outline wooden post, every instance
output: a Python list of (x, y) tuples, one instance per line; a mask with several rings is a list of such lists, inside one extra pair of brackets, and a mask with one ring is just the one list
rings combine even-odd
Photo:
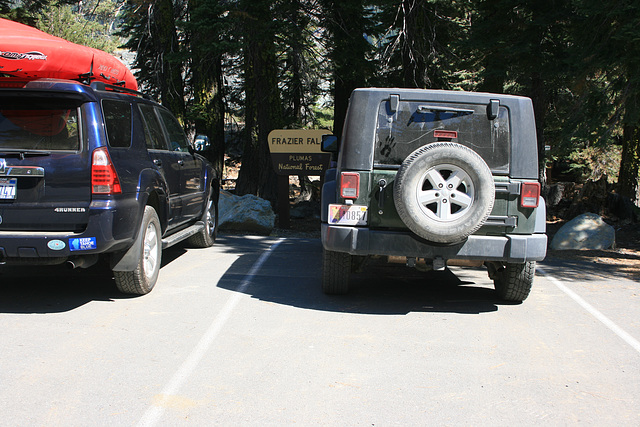
[(278, 175), (278, 214), (279, 218), (278, 222), (280, 228), (285, 229), (290, 229), (290, 213), (289, 190), (289, 175)]

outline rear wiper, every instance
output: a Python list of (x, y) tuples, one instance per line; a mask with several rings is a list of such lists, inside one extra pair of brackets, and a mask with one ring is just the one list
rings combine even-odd
[(440, 112), (448, 112), (457, 113), (463, 115), (470, 114), (474, 114), (475, 111), (471, 109), (466, 109), (453, 107), (428, 105), (420, 105), (417, 109), (417, 113)]
[(0, 157), (15, 156), (19, 157), (22, 161), (25, 157), (44, 156), (48, 156), (52, 153), (48, 151), (36, 150), (4, 150), (0, 149)]

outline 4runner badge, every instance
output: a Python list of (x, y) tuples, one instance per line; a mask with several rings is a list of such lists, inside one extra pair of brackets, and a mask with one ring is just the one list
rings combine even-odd
[(82, 213), (86, 212), (86, 209), (84, 208), (68, 208), (64, 207), (66, 208), (56, 208), (55, 207), (54, 212), (59, 213)]

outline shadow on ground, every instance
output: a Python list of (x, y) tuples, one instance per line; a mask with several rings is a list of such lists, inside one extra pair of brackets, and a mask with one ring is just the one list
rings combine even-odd
[[(65, 265), (43, 266), (0, 266), (0, 313), (59, 313), (72, 310), (93, 301), (111, 301), (137, 297), (120, 293), (116, 287), (113, 275), (105, 261), (101, 260), (98, 264), (86, 269), (71, 269)], [(178, 245), (163, 251), (162, 266), (164, 267), (187, 252), (184, 248)]]
[[(239, 258), (227, 271), (218, 284), (220, 288), (243, 292), (259, 300), (306, 309), (364, 314), (406, 314), (412, 312), (447, 312), (474, 314), (497, 311), (500, 302), (496, 299), (492, 284), (484, 269), (456, 269), (456, 274), (449, 270), (441, 272), (421, 272), (401, 265), (371, 264), (364, 272), (353, 274), (351, 290), (348, 295), (328, 296), (321, 292), (321, 244), (320, 239), (286, 238), (272, 249), (268, 259), (253, 277), (248, 278), (247, 273), (259, 258), (260, 252), (249, 252)], [(243, 253), (247, 248), (242, 236), (227, 235), (220, 239), (228, 250)], [(278, 239), (265, 238), (260, 246), (265, 249), (265, 243), (271, 247)], [(479, 276), (483, 278), (481, 283), (475, 282)]]

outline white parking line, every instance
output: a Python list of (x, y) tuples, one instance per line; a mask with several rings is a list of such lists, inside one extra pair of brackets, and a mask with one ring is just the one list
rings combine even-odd
[(588, 303), (573, 291), (566, 286), (559, 280), (552, 276), (541, 268), (537, 266), (536, 271), (541, 273), (557, 287), (571, 298), (608, 328), (621, 338), (638, 352), (640, 353), (640, 342), (625, 331), (603, 314)]
[(198, 365), (211, 346), (230, 317), (232, 312), (239, 302), (247, 288), (256, 274), (272, 253), (285, 239), (280, 237), (270, 248), (263, 252), (247, 274), (235, 292), (229, 299), (214, 319), (206, 332), (181, 366), (161, 392), (160, 399), (151, 406), (147, 410), (138, 423), (140, 427), (144, 426), (147, 427), (156, 425), (162, 416), (171, 396), (175, 395), (195, 370)]

